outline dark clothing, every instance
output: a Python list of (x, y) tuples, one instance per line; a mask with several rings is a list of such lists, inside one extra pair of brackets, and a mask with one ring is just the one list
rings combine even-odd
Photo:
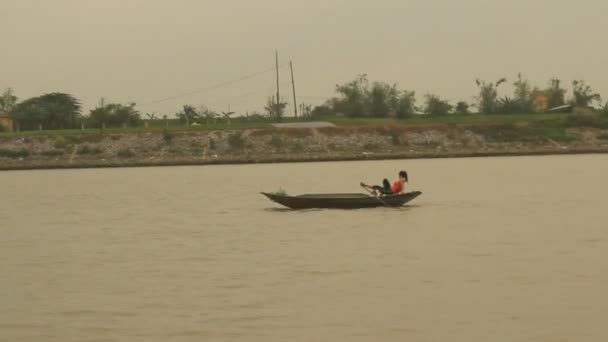
[(393, 192), (391, 189), (391, 185), (388, 179), (384, 179), (383, 182), (383, 186), (380, 186), (376, 185), (372, 187), (373, 189), (378, 191), (382, 194), (387, 195), (393, 194)]

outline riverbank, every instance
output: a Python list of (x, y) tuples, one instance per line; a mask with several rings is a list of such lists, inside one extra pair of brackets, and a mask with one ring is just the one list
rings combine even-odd
[(453, 125), (437, 124), (405, 126), (341, 126), (333, 128), (303, 129), (254, 129), (178, 131), (162, 131), (69, 135), (8, 136), (0, 137), (0, 170), (34, 169), (191, 165), (294, 162), (358, 160), (500, 156), (593, 153), (608, 153), (608, 129), (593, 127), (565, 127), (535, 123), (524, 122), (513, 124), (475, 124)]

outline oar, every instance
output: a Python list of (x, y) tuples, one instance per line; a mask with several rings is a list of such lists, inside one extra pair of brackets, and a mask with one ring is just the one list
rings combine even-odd
[(374, 197), (380, 201), (384, 206), (389, 207), (379, 196), (375, 195), (374, 194), (371, 190), (362, 183), (360, 185)]

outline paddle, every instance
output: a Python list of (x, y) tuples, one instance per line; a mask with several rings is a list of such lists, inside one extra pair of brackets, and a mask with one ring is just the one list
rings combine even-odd
[(362, 188), (363, 188), (371, 194), (369, 195), (371, 195), (380, 201), (384, 206), (389, 207), (380, 197), (370, 190), (368, 186), (366, 186), (362, 181), (360, 184)]

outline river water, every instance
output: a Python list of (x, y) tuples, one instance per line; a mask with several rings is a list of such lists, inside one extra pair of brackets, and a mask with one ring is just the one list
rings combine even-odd
[[(0, 341), (509, 341), (607, 341), (608, 287), (608, 157), (604, 155), (458, 159), (258, 165), (0, 172)], [(411, 188), (425, 193), (403, 209), (388, 209), (291, 211), (278, 208), (258, 193), (285, 188), (289, 193), (360, 192), (359, 181), (379, 182), (383, 176), (394, 178), (401, 168), (410, 171)]]

